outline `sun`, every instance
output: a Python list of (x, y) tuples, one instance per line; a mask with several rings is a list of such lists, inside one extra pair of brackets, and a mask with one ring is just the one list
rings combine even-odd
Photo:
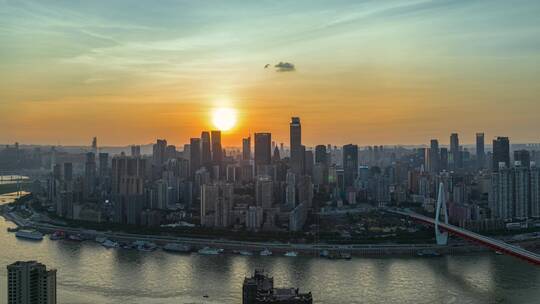
[(212, 121), (215, 127), (222, 131), (227, 131), (231, 129), (236, 125), (237, 119), (237, 114), (235, 109), (229, 108), (218, 108), (213, 110), (212, 115)]

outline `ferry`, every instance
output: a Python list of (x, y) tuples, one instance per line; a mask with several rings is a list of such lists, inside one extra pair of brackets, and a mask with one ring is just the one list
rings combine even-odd
[(119, 246), (120, 245), (116, 242), (106, 239), (102, 244), (104, 247), (109, 248), (118, 248)]
[(21, 238), (35, 240), (41, 240), (43, 239), (43, 235), (41, 232), (34, 230), (20, 230), (16, 232), (16, 237)]
[(264, 249), (264, 250), (260, 252), (260, 256), (270, 256), (272, 255), (272, 251), (271, 251), (267, 248)]
[(192, 249), (191, 246), (183, 244), (175, 243), (167, 243), (163, 248), (164, 251), (174, 252), (187, 253), (191, 252)]
[(289, 257), (297, 257), (298, 255), (299, 254), (295, 251), (289, 251), (285, 253), (284, 256)]
[(218, 255), (224, 251), (223, 249), (218, 249), (207, 247), (201, 248), (203, 249), (198, 250), (198, 253), (204, 255)]

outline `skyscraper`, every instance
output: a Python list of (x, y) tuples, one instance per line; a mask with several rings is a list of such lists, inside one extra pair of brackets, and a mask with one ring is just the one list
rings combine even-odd
[(255, 133), (255, 165), (258, 166), (263, 165), (267, 165), (271, 164), (271, 133)]
[(108, 169), (109, 165), (108, 162), (109, 158), (109, 154), (107, 153), (99, 153), (99, 177), (102, 178), (106, 177), (108, 174)]
[(485, 159), (484, 138), (484, 133), (476, 133), (476, 153), (477, 169), (481, 169), (485, 167)]
[(247, 137), (242, 139), (242, 159), (245, 160), (250, 160), (251, 158), (251, 137)]
[(87, 198), (92, 194), (93, 194), (95, 190), (96, 174), (96, 169), (95, 154), (92, 152), (88, 152), (86, 155), (85, 169), (84, 188), (84, 197)]
[(514, 151), (514, 161), (519, 162), (522, 167), (528, 168), (530, 167), (531, 161), (530, 152), (527, 150), (518, 150)]
[(273, 184), (271, 178), (268, 176), (260, 176), (257, 178), (255, 191), (256, 197), (256, 205), (265, 209), (271, 208), (273, 203)]
[(508, 169), (510, 166), (510, 154), (509, 137), (498, 137), (493, 140), (493, 145), (492, 166), (492, 170), (496, 172), (499, 170), (499, 163), (505, 163), (505, 165)]
[(326, 146), (324, 145), (317, 145), (315, 148), (315, 163), (319, 163), (328, 164), (327, 159), (327, 153)]
[(201, 134), (201, 159), (202, 165), (209, 167), (212, 161), (211, 144), (210, 133), (204, 130)]
[(304, 168), (304, 153), (302, 152), (301, 133), (301, 125), (299, 117), (292, 117), (290, 124), (290, 143), (291, 155), (290, 159), (291, 167), (294, 173), (299, 174), (303, 174)]
[(450, 137), (450, 153), (452, 161), (452, 168), (454, 169), (461, 168), (462, 166), (460, 149), (459, 142), (458, 134), (456, 133), (452, 133)]
[(343, 147), (343, 159), (344, 181), (344, 187), (346, 188), (353, 185), (357, 175), (358, 167), (358, 145), (349, 144), (344, 146)]
[(56, 283), (56, 270), (47, 270), (45, 265), (34, 261), (19, 261), (7, 266), (8, 276), (8, 304), (57, 304)]
[(153, 160), (153, 164), (156, 166), (160, 166), (165, 162), (166, 158), (166, 153), (167, 141), (164, 139), (157, 139), (157, 143), (153, 145), (153, 155), (152, 153)]
[(212, 130), (211, 133), (212, 156), (212, 161), (219, 166), (222, 162), (223, 158), (223, 154), (221, 140), (221, 131), (217, 130)]
[(131, 148), (131, 156), (140, 156), (141, 154), (141, 149), (140, 145), (132, 145)]
[(435, 173), (439, 172), (440, 168), (440, 164), (439, 166), (440, 161), (439, 144), (437, 139), (433, 139), (430, 141), (429, 160), (429, 168), (430, 172)]
[(190, 163), (190, 167), (191, 175), (194, 176), (197, 171), (201, 166), (201, 140), (198, 138), (191, 138), (190, 141), (190, 153), (189, 157)]

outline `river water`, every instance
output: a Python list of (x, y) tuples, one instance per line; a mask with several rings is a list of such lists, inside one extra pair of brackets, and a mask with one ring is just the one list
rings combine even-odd
[(349, 261), (335, 261), (306, 257), (293, 258), (227, 255), (211, 256), (172, 254), (161, 251), (149, 252), (107, 249), (93, 242), (74, 243), (66, 241), (51, 241), (47, 238), (40, 242), (19, 240), (5, 229), (14, 225), (0, 216), (0, 304), (7, 304), (6, 287), (6, 265), (17, 260), (37, 260), (58, 271), (58, 302), (74, 304), (107, 303), (129, 304), (134, 303), (154, 304), (159, 303), (241, 303), (241, 290), (243, 278), (257, 268), (263, 268), (274, 277), (275, 285), (299, 287), (303, 291), (312, 291), (315, 303), (457, 303), (540, 303), (540, 269), (514, 258), (487, 253), (470, 255), (448, 256), (437, 258), (364, 258), (356, 257)]

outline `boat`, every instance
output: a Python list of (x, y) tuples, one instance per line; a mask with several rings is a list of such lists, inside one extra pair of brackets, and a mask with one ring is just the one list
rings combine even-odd
[(251, 256), (254, 254), (250, 251), (243, 250), (238, 252), (240, 253), (238, 254), (245, 256)]
[(270, 256), (272, 255), (272, 251), (268, 250), (270, 249), (265, 248), (264, 250), (260, 252), (260, 256)]
[(218, 255), (223, 252), (223, 249), (219, 249), (207, 247), (201, 248), (203, 249), (198, 250), (198, 253), (204, 255)]
[(106, 239), (103, 243), (102, 241), (102, 245), (107, 248), (118, 248), (119, 246), (120, 245), (116, 242)]
[(67, 240), (79, 242), (82, 242), (83, 240), (82, 236), (79, 234), (70, 234), (67, 238)]
[(64, 239), (65, 237), (65, 235), (63, 231), (56, 231), (50, 235), (49, 238), (51, 240), (57, 240)]
[(417, 255), (421, 257), (440, 257), (441, 255), (441, 254), (434, 250), (421, 250), (417, 252)]
[(499, 251), (495, 251), (495, 254), (499, 255), (503, 255), (503, 253)]
[(295, 251), (289, 251), (285, 253), (284, 256), (289, 257), (297, 257), (298, 255), (299, 254)]
[(164, 251), (174, 252), (187, 253), (191, 252), (192, 248), (190, 245), (183, 244), (177, 243), (167, 243), (163, 248)]
[(16, 237), (25, 239), (36, 240), (41, 240), (43, 239), (43, 235), (41, 232), (34, 230), (20, 230), (16, 232)]
[(97, 237), (96, 236), (95, 241), (99, 243), (104, 243), (107, 239), (106, 237)]
[(157, 249), (157, 245), (151, 242), (141, 241), (136, 241), (133, 243), (133, 247), (138, 250), (140, 251), (149, 252), (153, 251)]

